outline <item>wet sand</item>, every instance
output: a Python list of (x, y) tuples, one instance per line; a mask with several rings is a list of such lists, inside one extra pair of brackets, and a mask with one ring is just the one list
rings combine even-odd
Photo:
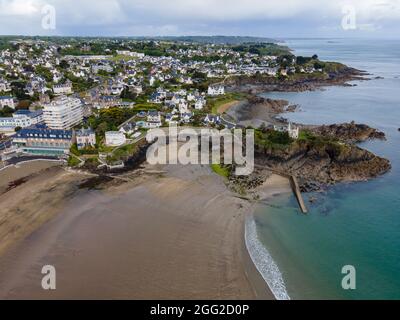
[[(59, 165), (53, 162), (45, 162), (39, 161), (22, 164), (18, 167), (10, 167), (0, 171), (0, 256), (6, 249), (24, 238), (54, 216), (73, 193), (76, 188), (76, 182), (82, 178), (64, 170)], [(19, 182), (11, 185), (14, 180)]]
[[(252, 264), (244, 245), (244, 217), (252, 211), (252, 204), (236, 197), (226, 189), (221, 177), (214, 175), (208, 166), (169, 166), (164, 176), (157, 175), (138, 185), (123, 184), (118, 187), (111, 188), (110, 192), (98, 191), (81, 191), (69, 200), (59, 212), (26, 238), (15, 245), (0, 257), (0, 298), (13, 299), (227, 299), (273, 299), (272, 294)], [(41, 268), (46, 264), (54, 265), (57, 272), (57, 290), (45, 292), (41, 287)], [(35, 199), (29, 199), (28, 203), (37, 203)]]
[[(149, 169), (159, 173), (133, 179), (129, 182), (115, 184), (102, 191), (77, 190), (77, 184), (86, 178), (56, 167), (45, 169), (25, 183), (1, 196), (3, 209), (0, 213), (0, 299), (274, 299), (273, 295), (252, 262), (244, 243), (244, 218), (253, 212), (254, 204), (239, 198), (227, 190), (222, 178), (212, 173), (208, 166), (167, 166)], [(272, 175), (258, 191), (263, 199), (290, 190), (286, 179)], [(54, 265), (57, 272), (57, 290), (47, 292), (41, 288), (41, 270), (44, 265)]]

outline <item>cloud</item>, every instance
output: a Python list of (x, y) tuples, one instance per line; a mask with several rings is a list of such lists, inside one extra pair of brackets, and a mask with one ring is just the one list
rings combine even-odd
[[(267, 32), (262, 24), (278, 31), (282, 30), (282, 36), (292, 36), (303, 31), (312, 32), (316, 30), (341, 29), (336, 27), (340, 25), (343, 16), (342, 9), (344, 5), (353, 5), (361, 31), (383, 30), (386, 24), (398, 23), (400, 19), (400, 0), (249, 0), (245, 1), (241, 0), (67, 0), (0, 0), (0, 33), (29, 33), (46, 34), (40, 27), (41, 9), (46, 3), (55, 6), (57, 17), (57, 34), (68, 34), (72, 32), (76, 34), (123, 35), (139, 35), (209, 33), (216, 31), (227, 34), (232, 30), (244, 30), (251, 33)], [(250, 29), (254, 24), (258, 29)]]
[(37, 4), (35, 5), (34, 1), (26, 0), (3, 0), (1, 1), (0, 2), (0, 16), (7, 16), (12, 15), (10, 16), (19, 15), (30, 15), (34, 14), (38, 12), (38, 9)]

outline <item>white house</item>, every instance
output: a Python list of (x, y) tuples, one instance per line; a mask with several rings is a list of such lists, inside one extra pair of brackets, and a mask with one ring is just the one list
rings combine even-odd
[(186, 113), (182, 113), (181, 116), (181, 122), (185, 123), (189, 123), (190, 122), (193, 115), (191, 114), (193, 113), (188, 112)]
[(67, 83), (61, 84), (53, 85), (53, 91), (55, 95), (67, 94), (71, 94), (73, 93), (72, 88), (72, 83), (68, 81)]
[(94, 147), (96, 143), (96, 137), (95, 132), (91, 129), (86, 129), (82, 128), (76, 132), (76, 140), (77, 146), (79, 150), (83, 149), (87, 147)]
[(204, 123), (209, 125), (212, 124), (219, 124), (221, 120), (220, 121), (220, 116), (216, 115), (207, 114), (203, 121), (204, 121)]
[(99, 62), (100, 63), (91, 66), (92, 72), (97, 74), (99, 71), (112, 72), (114, 68), (107, 63)]
[(293, 127), (291, 123), (289, 121), (288, 130), (289, 136), (293, 139), (298, 139), (299, 137), (299, 128), (297, 127), (298, 128)]
[(119, 132), (123, 132), (122, 133), (130, 135), (131, 134), (134, 132), (135, 132), (136, 128), (136, 124), (131, 122), (123, 126), (119, 129)]
[(4, 108), (6, 106), (11, 107), (9, 108), (15, 109), (15, 106), (13, 97), (9, 96), (0, 96), (0, 109)]
[(284, 132), (288, 132), (289, 136), (293, 139), (298, 139), (299, 137), (299, 128), (297, 127), (298, 128), (293, 127), (290, 121), (288, 126), (278, 126), (274, 125), (274, 129), (275, 131)]
[(195, 109), (197, 110), (201, 110), (205, 107), (206, 103), (206, 100), (202, 97), (198, 97), (200, 98), (196, 98), (195, 105)]
[(157, 128), (162, 126), (161, 114), (157, 111), (149, 111), (147, 117), (147, 127), (150, 128)]
[(0, 92), (7, 92), (11, 91), (11, 89), (9, 85), (8, 81), (4, 80), (5, 79), (0, 79)]
[(126, 137), (124, 133), (117, 131), (109, 131), (105, 133), (105, 142), (106, 146), (118, 146), (122, 145), (126, 143)]
[(188, 105), (185, 101), (181, 101), (179, 104), (179, 113), (181, 114), (190, 112), (189, 111)]
[(24, 128), (28, 127), (32, 125), (38, 124), (43, 122), (43, 114), (42, 110), (32, 112), (28, 110), (19, 110), (14, 113), (12, 117), (6, 117), (0, 118), (0, 131), (5, 132), (14, 132), (16, 127)]
[(209, 86), (208, 89), (208, 95), (212, 96), (223, 95), (225, 94), (225, 90), (224, 86), (218, 85), (220, 86)]

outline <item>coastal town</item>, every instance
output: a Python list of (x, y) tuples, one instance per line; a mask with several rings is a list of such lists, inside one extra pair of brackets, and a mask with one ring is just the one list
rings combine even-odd
[[(141, 319), (225, 317), (229, 319), (254, 319), (259, 313), (267, 318), (275, 305), (282, 315), (298, 304), (283, 301), (347, 301), (400, 300), (400, 38), (400, 0), (342, 1), (318, 0), (206, 0), (84, 0), (0, 0), (0, 301), (103, 301), (99, 307), (90, 304), (90, 315), (107, 312), (113, 317), (122, 312)], [(107, 306), (107, 301), (126, 301), (123, 307)], [(12, 303), (11, 313), (20, 312)], [(381, 314), (384, 308), (371, 307)], [(77, 313), (71, 307), (65, 313)], [(42, 305), (37, 310), (43, 318)]]
[[(295, 56), (284, 46), (272, 43), (218, 44), (165, 40), (83, 39), (15, 39), (3, 40), (0, 53), (0, 150), (3, 162), (23, 156), (44, 156), (66, 159), (70, 166), (81, 166), (87, 161), (102, 166), (121, 166), (148, 129), (165, 127), (170, 125), (234, 129), (238, 124), (225, 112), (230, 105), (245, 98), (246, 93), (233, 91), (225, 86), (226, 80), (237, 77), (250, 77), (264, 76), (273, 79), (282, 79), (299, 74), (324, 74), (323, 66), (316, 56), (308, 58)], [(287, 131), (292, 138), (298, 138), (300, 130), (286, 126), (277, 126), (270, 122), (271, 130)]]
[[(0, 38), (0, 231), (0, 298), (90, 298), (115, 299), (172, 298), (289, 299), (282, 277), (266, 279), (257, 267), (268, 261), (257, 241), (256, 208), (265, 205), (270, 209), (281, 206), (272, 204), (275, 198), (291, 196), (290, 214), (315, 218), (315, 207), (325, 205), (323, 197), (334, 184), (366, 181), (382, 176), (392, 169), (391, 161), (359, 146), (360, 142), (386, 139), (385, 132), (348, 119), (347, 123), (319, 124), (295, 123), (283, 118), (303, 107), (285, 100), (269, 97), (275, 92), (293, 92), (317, 90), (326, 86), (353, 87), (352, 81), (367, 81), (364, 72), (337, 62), (321, 61), (317, 55), (296, 56), (291, 49), (270, 39), (217, 37), (152, 39), (105, 38), (13, 37)], [(240, 129), (247, 148), (247, 132), (252, 134), (251, 173), (242, 175), (235, 173), (241, 164), (218, 161), (199, 164), (190, 162), (173, 165), (150, 162), (146, 152), (157, 144), (148, 131), (167, 132), (172, 128), (234, 133), (233, 129)], [(39, 261), (57, 266), (57, 290), (41, 290), (42, 275)], [(218, 150), (221, 157), (229, 156), (220, 140), (206, 142), (204, 150), (202, 143), (195, 146), (199, 156)], [(177, 146), (184, 146), (186, 140), (178, 137)], [(175, 152), (169, 139), (169, 146), (165, 153)], [(25, 257), (28, 263), (22, 263), (14, 257)]]

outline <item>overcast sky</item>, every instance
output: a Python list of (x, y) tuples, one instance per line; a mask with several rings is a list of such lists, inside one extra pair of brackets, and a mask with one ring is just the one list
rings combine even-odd
[[(0, 34), (47, 35), (117, 36), (210, 35), (250, 35), (280, 38), (297, 37), (343, 37), (400, 38), (400, 0), (226, 0), (0, 0)], [(48, 22), (46, 14), (49, 7), (45, 5), (52, 5), (55, 10), (55, 29), (44, 29), (41, 20)]]

